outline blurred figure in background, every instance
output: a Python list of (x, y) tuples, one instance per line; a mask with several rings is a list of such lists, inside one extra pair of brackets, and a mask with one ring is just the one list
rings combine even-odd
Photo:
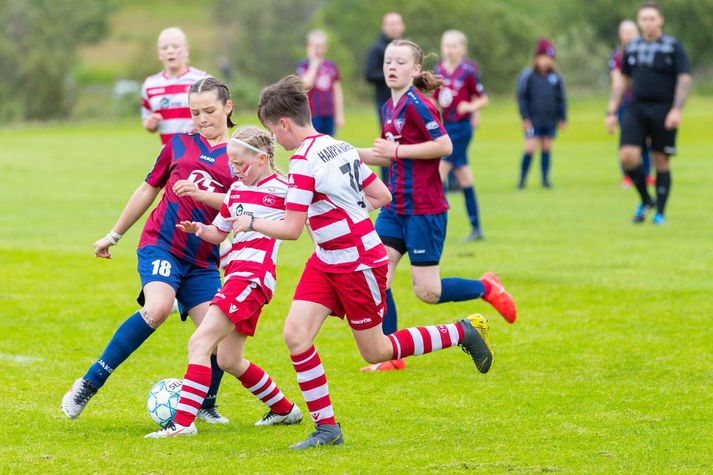
[(328, 47), (328, 38), (326, 32), (319, 30), (312, 30), (307, 37), (307, 59), (300, 61), (297, 66), (297, 74), (302, 80), (308, 95), (313, 126), (320, 133), (328, 135), (334, 135), (336, 130), (344, 125), (344, 104), (339, 72), (335, 62), (325, 58)]
[[(406, 27), (400, 14), (396, 12), (388, 12), (382, 18), (381, 35), (377, 39), (369, 48), (367, 52), (365, 72), (366, 80), (374, 86), (377, 113), (380, 123), (380, 131), (383, 126), (382, 119), (382, 111), (385, 104), (391, 97), (391, 90), (386, 84), (383, 68), (384, 54), (386, 47), (391, 41), (401, 38), (405, 31)], [(388, 183), (389, 171), (389, 167), (380, 167), (381, 180)]]
[(189, 45), (185, 34), (179, 27), (170, 27), (162, 30), (158, 38), (158, 58), (163, 63), (164, 69), (160, 72), (149, 77), (144, 82), (142, 88), (142, 107), (141, 114), (144, 128), (151, 133), (159, 132), (162, 143), (167, 143), (174, 134), (194, 132), (193, 123), (188, 101), (188, 91), (191, 85), (198, 80), (208, 76), (206, 72), (189, 66)]
[[(631, 41), (639, 36), (639, 32), (638, 28), (634, 22), (630, 20), (624, 20), (619, 25), (618, 33), (619, 35), (619, 44), (612, 52), (608, 63), (611, 82), (611, 90), (613, 91), (622, 86), (623, 79), (621, 73), (621, 67), (623, 52), (625, 48)], [(618, 125), (621, 126), (624, 113), (630, 102), (632, 93), (629, 86), (623, 94), (622, 99), (617, 110), (611, 113), (617, 117)], [(654, 185), (654, 179), (650, 174), (651, 166), (648, 146), (643, 148), (642, 153), (642, 161), (647, 180), (647, 185)], [(621, 168), (622, 176), (621, 186), (626, 189), (632, 185), (631, 180), (626, 174), (623, 168)], [(613, 133), (615, 129), (610, 129), (608, 133)]]
[(448, 30), (442, 35), (441, 46), (442, 60), (437, 63), (434, 71), (436, 75), (443, 78), (443, 85), (434, 91), (433, 96), (442, 110), (443, 125), (453, 144), (453, 150), (451, 154), (440, 161), (439, 172), (442, 180), (446, 180), (450, 172), (453, 171), (463, 192), (467, 213), (471, 226), (471, 233), (466, 237), (466, 241), (480, 240), (484, 238), (480, 224), (478, 207), (473, 177), (468, 161), (468, 147), (473, 135), (474, 127), (472, 122), (474, 114), (488, 104), (488, 97), (482, 84), (477, 66), (467, 58), (467, 37), (459, 30)]
[(550, 176), (551, 148), (557, 129), (563, 129), (566, 125), (566, 97), (564, 83), (555, 66), (555, 49), (553, 44), (543, 37), (537, 43), (532, 67), (527, 69), (519, 76), (517, 86), (517, 98), (525, 136), (525, 150), (522, 158), (520, 176), (518, 184), (519, 189), (525, 189), (527, 175), (534, 152), (539, 144), (541, 152), (542, 187), (551, 188)]

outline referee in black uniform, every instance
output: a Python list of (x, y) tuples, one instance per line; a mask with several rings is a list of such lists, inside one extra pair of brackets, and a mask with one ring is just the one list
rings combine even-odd
[[(642, 223), (654, 205), (657, 209), (652, 222), (659, 225), (665, 224), (664, 210), (671, 188), (670, 157), (676, 153), (676, 132), (681, 120), (681, 113), (691, 88), (690, 62), (681, 44), (673, 37), (663, 34), (662, 30), (664, 19), (661, 8), (656, 3), (646, 2), (640, 5), (636, 19), (643, 36), (630, 42), (624, 50), (621, 71), (625, 84), (614, 89), (608, 105), (606, 123), (608, 129), (614, 130), (617, 121), (616, 112), (627, 84), (632, 86), (632, 101), (623, 118), (621, 127), (620, 156), (623, 168), (631, 179), (642, 200), (633, 218), (634, 223)], [(646, 179), (641, 160), (642, 149), (649, 141), (656, 170), (656, 201), (649, 195), (646, 185)]]

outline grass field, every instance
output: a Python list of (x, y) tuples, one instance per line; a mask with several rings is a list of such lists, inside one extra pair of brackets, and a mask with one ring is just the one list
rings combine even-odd
[[(138, 121), (120, 124), (98, 123), (22, 127), (0, 130), (0, 380), (3, 427), (0, 431), (0, 473), (96, 472), (113, 473), (446, 473), (469, 472), (705, 473), (713, 471), (713, 298), (713, 223), (712, 98), (693, 98), (686, 112), (673, 167), (674, 186), (665, 227), (630, 224), (636, 194), (619, 189), (614, 140), (603, 132), (603, 101), (572, 101), (570, 126), (554, 144), (553, 190), (539, 189), (537, 172), (524, 192), (514, 190), (521, 143), (514, 107), (508, 97), (487, 109), (471, 150), (487, 240), (472, 245), (459, 242), (467, 231), (461, 196), (451, 195), (452, 211), (441, 275), (476, 277), (488, 269), (497, 271), (518, 302), (519, 322), (510, 327), (482, 301), (431, 306), (418, 302), (411, 289), (408, 264), (399, 269), (394, 286), (403, 326), (451, 321), (477, 311), (489, 316), (496, 353), (493, 369), (485, 376), (477, 374), (469, 357), (455, 348), (408, 361), (408, 371), (379, 374), (359, 374), (362, 363), (345, 323), (329, 319), (316, 343), (327, 371), (333, 403), (346, 437), (345, 446), (294, 454), (285, 447), (309, 434), (311, 425), (261, 430), (252, 426), (265, 409), (227, 374), (218, 401), (231, 424), (221, 427), (200, 425), (197, 438), (145, 441), (142, 435), (156, 428), (145, 411), (146, 394), (154, 382), (166, 377), (182, 377), (186, 362), (186, 342), (193, 328), (173, 317), (112, 376), (78, 420), (68, 421), (59, 410), (61, 396), (98, 356), (120, 322), (137, 309), (133, 300), (138, 288), (135, 249), (141, 227), (132, 229), (107, 261), (93, 258), (92, 242), (109, 231), (126, 199), (146, 175), (158, 150), (158, 139), (143, 132)], [(285, 393), (304, 408), (281, 335), (281, 325), (311, 243), (305, 239), (281, 247), (277, 296), (263, 314), (257, 336), (248, 343), (246, 356), (266, 368)], [(359, 145), (369, 145), (376, 129), (370, 108), (351, 111), (343, 137)]]

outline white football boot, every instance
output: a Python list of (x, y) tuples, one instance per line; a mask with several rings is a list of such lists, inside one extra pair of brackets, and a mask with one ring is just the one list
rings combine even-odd
[(217, 405), (209, 408), (203, 408), (198, 411), (196, 415), (197, 419), (204, 421), (211, 424), (227, 424), (231, 421), (229, 419), (221, 415), (217, 410)]
[(172, 423), (167, 426), (167, 427), (148, 434), (144, 438), (162, 438), (182, 436), (189, 436), (196, 435), (198, 432), (193, 422), (188, 426), (183, 426), (178, 424)]
[(297, 405), (294, 403), (289, 413), (282, 415), (275, 414), (274, 412), (270, 411), (261, 419), (254, 424), (256, 426), (289, 425), (301, 423), (302, 415), (301, 411)]
[(93, 383), (80, 377), (74, 382), (72, 386), (62, 399), (61, 408), (65, 415), (71, 419), (75, 419), (79, 416), (90, 399), (96, 394), (97, 390)]

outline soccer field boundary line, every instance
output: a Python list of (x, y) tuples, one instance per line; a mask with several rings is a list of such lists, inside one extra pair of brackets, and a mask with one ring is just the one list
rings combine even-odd
[(14, 355), (12, 354), (0, 353), (0, 361), (9, 361), (19, 363), (34, 363), (43, 362), (44, 358), (22, 355)]

